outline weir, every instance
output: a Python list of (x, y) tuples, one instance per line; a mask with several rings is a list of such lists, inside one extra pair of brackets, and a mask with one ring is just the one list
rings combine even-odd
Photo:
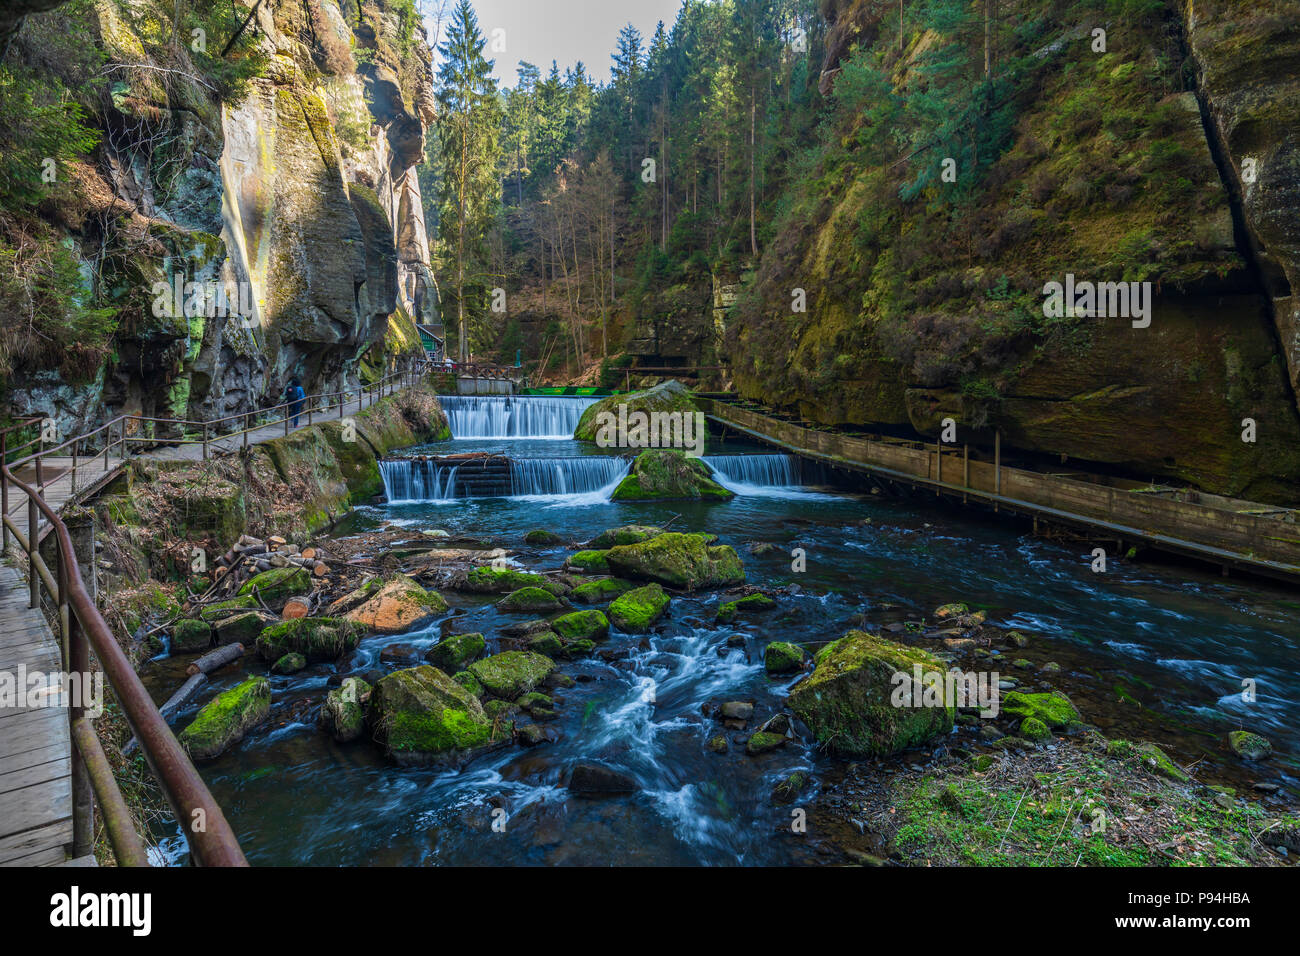
[(514, 396), (473, 396), (441, 396), (442, 406), (447, 415), (454, 440), (502, 438), (525, 439), (571, 439), (583, 411), (596, 400), (589, 397)]
[(380, 468), (389, 504), (439, 501), (466, 498), (600, 494), (607, 498), (619, 481), (629, 472), (630, 460), (614, 456), (584, 456), (541, 458), (511, 458), (502, 455), (480, 454), (381, 461)]

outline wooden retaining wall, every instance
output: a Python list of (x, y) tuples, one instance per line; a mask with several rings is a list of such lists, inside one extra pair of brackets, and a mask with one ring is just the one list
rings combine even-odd
[[(935, 447), (912, 442), (864, 439), (807, 428), (711, 399), (699, 398), (698, 405), (713, 421), (799, 455), (886, 478), (934, 488), (937, 492), (1099, 532), (1102, 537), (1146, 542), (1150, 546), (1291, 581), (1300, 581), (1300, 524), (1282, 520), (1286, 510), (1207, 495), (1207, 503), (1174, 499), (1141, 491), (1138, 483), (1118, 482), (1113, 485), (1042, 473), (969, 459), (961, 446), (945, 446), (941, 456)], [(1272, 515), (1246, 513), (1253, 511), (1273, 511)]]

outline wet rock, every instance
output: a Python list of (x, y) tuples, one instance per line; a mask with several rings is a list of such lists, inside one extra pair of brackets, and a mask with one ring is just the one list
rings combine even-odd
[(264, 721), (270, 712), (271, 692), (269, 681), (263, 677), (252, 677), (218, 695), (198, 712), (192, 722), (178, 735), (178, 740), (193, 760), (213, 759), (241, 740), (248, 731)]
[(762, 732), (758, 732), (750, 736), (746, 742), (746, 755), (754, 756), (769, 752), (783, 746), (788, 739), (783, 735)]
[(752, 717), (754, 710), (754, 706), (752, 702), (732, 701), (723, 703), (719, 709), (719, 714), (724, 718), (746, 721)]
[(791, 773), (788, 777), (776, 784), (772, 792), (772, 798), (775, 803), (782, 805), (792, 803), (808, 784), (809, 776), (805, 771), (799, 770)]
[(344, 619), (324, 617), (316, 618), (307, 617), (288, 620), (267, 626), (261, 632), (256, 641), (257, 652), (264, 661), (275, 661), (290, 652), (299, 652), (310, 662), (335, 660), (356, 649), (364, 630), (358, 623)]
[(728, 752), (729, 746), (725, 736), (719, 734), (709, 738), (706, 744), (708, 750), (717, 754), (724, 754)]
[(609, 629), (609, 621), (603, 612), (597, 609), (584, 609), (553, 619), (550, 623), (551, 628), (565, 641), (571, 641), (583, 639), (592, 640), (606, 637)]
[(573, 793), (584, 796), (599, 796), (637, 792), (641, 788), (631, 776), (598, 763), (578, 763), (571, 772), (567, 788)]
[(1058, 673), (1061, 669), (1060, 664), (1056, 662), (1047, 662), (1039, 669), (1045, 673)]
[(615, 599), (608, 608), (609, 621), (618, 630), (629, 633), (644, 633), (667, 612), (671, 599), (656, 582), (627, 592)]
[(359, 605), (344, 615), (346, 619), (356, 622), (368, 630), (383, 634), (399, 633), (448, 610), (447, 602), (436, 591), (427, 591), (410, 577), (399, 574), (387, 580)]
[(601, 550), (583, 550), (570, 555), (565, 563), (564, 568), (591, 574), (606, 574), (609, 570), (607, 551)]
[(455, 673), (462, 670), (486, 649), (486, 640), (481, 633), (472, 632), (459, 634), (448, 634), (426, 653), (424, 660), (447, 673)]
[(1263, 736), (1245, 730), (1239, 730), (1228, 733), (1228, 743), (1235, 754), (1245, 760), (1254, 762), (1265, 759), (1272, 753), (1273, 749), (1271, 742)]
[(764, 652), (764, 661), (766, 672), (773, 674), (796, 672), (803, 668), (805, 657), (805, 651), (799, 646), (788, 642), (776, 641), (767, 645)]
[(771, 542), (751, 542), (747, 547), (748, 552), (756, 556), (760, 556), (776, 550), (776, 545)]
[(638, 580), (654, 581), (665, 586), (685, 590), (736, 585), (744, 582), (744, 569), (737, 554), (731, 547), (710, 545), (711, 536), (703, 534), (686, 534), (669, 532), (636, 544), (611, 547), (607, 553), (611, 571), (618, 576)]
[(477, 698), (483, 697), (485, 691), (478, 679), (471, 673), (467, 671), (461, 671), (454, 674), (452, 679), (464, 687)]
[(271, 616), (259, 611), (243, 611), (223, 618), (213, 623), (212, 628), (214, 644), (220, 646), (236, 643), (252, 646), (264, 628), (275, 621)]
[(530, 586), (512, 592), (495, 604), (498, 610), (508, 613), (550, 613), (561, 609), (562, 605), (559, 599), (545, 589)]
[(180, 620), (173, 626), (171, 640), (171, 650), (173, 654), (181, 654), (192, 653), (208, 649), (212, 642), (212, 630), (209, 624), (200, 620)]
[(790, 717), (782, 712), (774, 715), (757, 728), (761, 732), (766, 732), (784, 735), (789, 735), (792, 726)]
[(934, 616), (941, 620), (949, 618), (955, 618), (969, 613), (969, 607), (963, 603), (949, 603), (941, 606), (935, 610)]
[[(955, 706), (943, 700), (943, 665), (927, 652), (860, 631), (852, 631), (824, 648), (815, 656), (813, 674), (793, 687), (788, 705), (824, 747), (844, 754), (887, 756), (951, 731), (955, 720)], [(919, 684), (913, 679), (914, 668), (919, 666), (923, 675)]]
[(369, 707), (369, 718), (376, 738), (390, 758), (401, 764), (416, 765), (447, 762), (485, 747), (499, 738), (477, 698), (460, 684), (435, 667), (423, 665), (387, 675), (373, 687)]
[(515, 736), (516, 742), (525, 747), (534, 747), (546, 742), (546, 736), (543, 728), (535, 724), (526, 724), (515, 728)]
[(199, 619), (210, 623), (214, 623), (230, 616), (241, 612), (260, 609), (261, 607), (256, 598), (250, 595), (246, 595), (215, 603), (201, 609), (199, 613)]
[(1018, 730), (1019, 736), (1032, 742), (1040, 742), (1050, 739), (1052, 733), (1044, 722), (1034, 717), (1029, 717), (1023, 720)]
[(586, 604), (599, 604), (606, 603), (635, 587), (633, 583), (619, 579), (606, 577), (585, 582), (575, 587), (568, 597), (572, 602)]
[(411, 644), (400, 643), (387, 646), (381, 649), (379, 659), (383, 664), (410, 664), (417, 663), (421, 657), (419, 649)]
[(740, 613), (751, 613), (771, 610), (777, 606), (777, 602), (769, 596), (761, 593), (755, 593), (721, 604), (717, 610), (716, 621), (720, 623), (731, 623)]
[(1006, 637), (1009, 643), (1018, 648), (1023, 648), (1029, 646), (1030, 640), (1026, 635), (1014, 630), (1007, 633)]
[(308, 663), (304, 655), (296, 652), (290, 652), (277, 659), (271, 668), (271, 673), (279, 675), (290, 675), (305, 669)]
[(349, 677), (342, 682), (341, 686), (328, 692), (322, 705), (318, 721), (320, 726), (338, 742), (345, 743), (358, 739), (363, 735), (365, 727), (365, 713), (372, 691), (371, 685), (359, 678)]
[(530, 637), (527, 642), (527, 650), (553, 658), (565, 655), (565, 645), (559, 636), (553, 632), (548, 631)]
[(638, 543), (657, 536), (664, 533), (664, 529), (654, 526), (628, 525), (602, 531), (598, 536), (587, 543), (586, 547), (599, 550), (605, 550), (617, 545), (626, 545)]
[(464, 590), (475, 593), (488, 594), (496, 593), (505, 594), (527, 587), (537, 587), (548, 591), (557, 596), (562, 596), (569, 590), (563, 583), (543, 575), (521, 571), (510, 568), (486, 565), (472, 569), (460, 587)]
[(1080, 715), (1068, 697), (1059, 691), (1053, 691), (1049, 693), (1026, 693), (1013, 691), (1002, 696), (999, 709), (1005, 715), (1023, 718), (1036, 718), (1052, 729), (1060, 728), (1080, 719)]
[(557, 533), (544, 529), (534, 529), (526, 533), (524, 537), (525, 543), (535, 546), (556, 546), (564, 543), (563, 537)]
[(629, 473), (612, 492), (611, 501), (681, 500), (727, 501), (734, 497), (733, 493), (715, 481), (708, 467), (698, 459), (674, 449), (648, 449), (638, 454)]
[(555, 668), (554, 662), (544, 655), (522, 651), (507, 651), (471, 664), (468, 669), (479, 681), (487, 692), (498, 698), (513, 700), (537, 687)]

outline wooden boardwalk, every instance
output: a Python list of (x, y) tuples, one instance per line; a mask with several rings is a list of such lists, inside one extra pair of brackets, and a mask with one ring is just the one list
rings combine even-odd
[[(66, 848), (72, 843), (71, 744), (67, 709), (50, 700), (50, 706), (27, 707), (23, 674), (57, 675), (63, 670), (61, 646), (40, 609), (30, 609), (28, 583), (7, 554), (0, 563), (0, 680), (13, 683), (21, 699), (16, 701), (0, 700), (0, 866), (53, 865), (83, 865), (88, 859), (68, 861)], [(57, 511), (91, 496), (120, 474), (126, 462), (119, 457), (78, 458), (74, 478), (71, 457), (43, 458), (44, 500)], [(202, 443), (143, 448), (138, 456), (159, 460), (200, 460), (204, 454)], [(357, 399), (327, 413), (303, 411), (296, 430), (323, 421), (353, 415), (374, 402)], [(9, 487), (8, 515), (28, 535), (28, 498), (20, 489)], [(216, 438), (208, 443), (208, 455), (235, 452), (246, 443), (243, 435)], [(283, 422), (249, 431), (246, 444), (264, 442), (287, 434)], [(35, 487), (36, 469), (29, 465), (17, 471), (17, 477)], [(42, 523), (37, 538), (48, 532), (49, 523)], [(11, 551), (18, 546), (10, 539)]]

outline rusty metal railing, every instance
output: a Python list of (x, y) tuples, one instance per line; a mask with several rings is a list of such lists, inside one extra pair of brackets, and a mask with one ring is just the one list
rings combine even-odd
[[(255, 412), (243, 413), (205, 422), (128, 415), (117, 417), (93, 430), (47, 448), (43, 437), (25, 444), (40, 446), (36, 452), (8, 463), (5, 439), (10, 432), (43, 421), (39, 416), (0, 431), (0, 524), (5, 552), (13, 541), (26, 557), (30, 607), (40, 609), (43, 589), (56, 609), (65, 675), (83, 675), (66, 683), (80, 691), (66, 702), (69, 711), (73, 836), (70, 856), (77, 859), (93, 849), (95, 804), (97, 800), (107, 837), (120, 866), (148, 866), (148, 856), (91, 720), (86, 716), (83, 689), (89, 680), (92, 650), (186, 839), (194, 863), (204, 866), (247, 866), (246, 859), (222, 811), (151, 698), (84, 584), (69, 530), (44, 495), (51, 482), (68, 475), (75, 497), (78, 467), (103, 456), (105, 473), (114, 446), (125, 460), (132, 441), (158, 445), (202, 442), (205, 460), (210, 440), (242, 433), (247, 448), (249, 432), (283, 421), (288, 435), (292, 419), (338, 410), (340, 418), (354, 393), (350, 389), (318, 393)], [(360, 408), (419, 380), (428, 363), (417, 363), (357, 389)], [(202, 427), (202, 439), (141, 437), (127, 432), (130, 422)], [(27, 496), (27, 525), (24, 529), (9, 511), (10, 486)], [(62, 451), (71, 453), (71, 467), (50, 476), (41, 461)], [(50, 567), (39, 551), (44, 532), (55, 536), (54, 567)], [(15, 472), (28, 464), (35, 466), (35, 486), (20, 478)], [(282, 412), (282, 418), (250, 424), (251, 416)], [(237, 421), (244, 427), (220, 433), (220, 425)]]

